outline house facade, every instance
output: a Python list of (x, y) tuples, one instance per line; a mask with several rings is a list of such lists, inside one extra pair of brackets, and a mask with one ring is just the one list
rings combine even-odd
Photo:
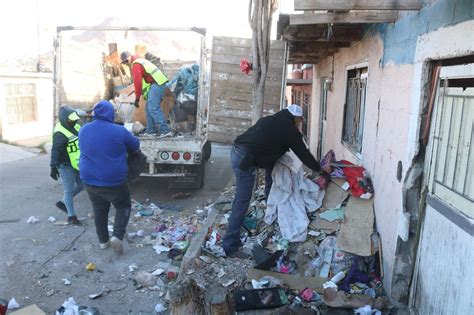
[(1, 139), (8, 142), (15, 142), (32, 139), (38, 139), (39, 143), (48, 141), (52, 131), (53, 121), (53, 82), (51, 73), (12, 73), (0, 74), (0, 125)]
[[(394, 301), (410, 306), (420, 314), (447, 313), (466, 314), (474, 312), (472, 284), (467, 279), (474, 279), (473, 257), (474, 253), (473, 227), (474, 209), (474, 153), (472, 148), (474, 104), (474, 2), (469, 0), (407, 1), (399, 2), (413, 7), (392, 4), (394, 8), (381, 7), (390, 1), (365, 1), (374, 6), (364, 8), (352, 6), (351, 1), (341, 1), (336, 4), (346, 3), (346, 7), (340, 7), (329, 1), (295, 1), (295, 9), (307, 11), (302, 16), (291, 15), (281, 38), (289, 43), (289, 63), (313, 63), (312, 95), (309, 113), (309, 147), (316, 156), (333, 149), (338, 160), (344, 159), (364, 167), (372, 179), (375, 188), (374, 205), (376, 228), (381, 237), (383, 256), (384, 286)], [(373, 14), (364, 20), (358, 9), (385, 10), (382, 15)], [(335, 9), (324, 18), (317, 14)], [(331, 22), (327, 16), (335, 18)]]

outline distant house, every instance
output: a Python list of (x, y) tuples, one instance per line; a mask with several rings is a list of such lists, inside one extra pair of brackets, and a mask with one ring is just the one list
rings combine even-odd
[[(304, 10), (306, 14), (280, 15), (279, 37), (288, 43), (290, 65), (314, 64), (311, 86), (303, 88), (290, 80), (293, 98), (302, 93), (310, 95), (308, 137), (310, 149), (316, 156), (333, 149), (337, 159), (344, 159), (365, 167), (373, 180), (375, 190), (374, 209), (376, 216), (376, 227), (382, 238), (384, 285), (394, 301), (409, 305), (420, 314), (474, 314), (474, 293), (472, 289), (474, 248), (474, 154), (473, 150), (474, 98), (474, 2), (458, 0), (416, 1), (311, 1), (295, 0), (295, 10)], [(305, 104), (304, 98), (295, 101)]]
[(0, 73), (0, 131), (2, 140), (10, 142), (16, 142), (26, 140), (36, 140), (36, 143), (41, 143), (49, 140), (52, 131), (53, 123), (53, 85), (51, 73)]

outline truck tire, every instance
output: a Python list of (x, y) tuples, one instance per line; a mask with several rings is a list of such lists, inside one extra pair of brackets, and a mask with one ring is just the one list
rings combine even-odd
[(212, 148), (211, 143), (210, 141), (206, 141), (206, 142), (203, 146), (203, 161), (208, 161), (210, 157), (212, 152)]

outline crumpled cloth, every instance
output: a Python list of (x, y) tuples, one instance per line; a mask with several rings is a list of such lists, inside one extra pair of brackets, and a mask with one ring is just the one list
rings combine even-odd
[(285, 154), (278, 160), (273, 169), (272, 174), (273, 183), (268, 198), (264, 222), (268, 225), (272, 224), (277, 217), (282, 237), (292, 242), (302, 242), (306, 240), (307, 234), (307, 228), (310, 222), (306, 213), (315, 211), (321, 207), (325, 192), (309, 179), (305, 178), (302, 163), (296, 155), (290, 151)]

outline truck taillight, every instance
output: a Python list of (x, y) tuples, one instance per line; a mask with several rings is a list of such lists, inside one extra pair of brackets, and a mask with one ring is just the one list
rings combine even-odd
[(183, 159), (187, 161), (188, 161), (190, 160), (192, 156), (189, 152), (185, 152), (183, 155)]
[(180, 158), (180, 154), (177, 152), (173, 152), (171, 156), (173, 160), (178, 160)]

